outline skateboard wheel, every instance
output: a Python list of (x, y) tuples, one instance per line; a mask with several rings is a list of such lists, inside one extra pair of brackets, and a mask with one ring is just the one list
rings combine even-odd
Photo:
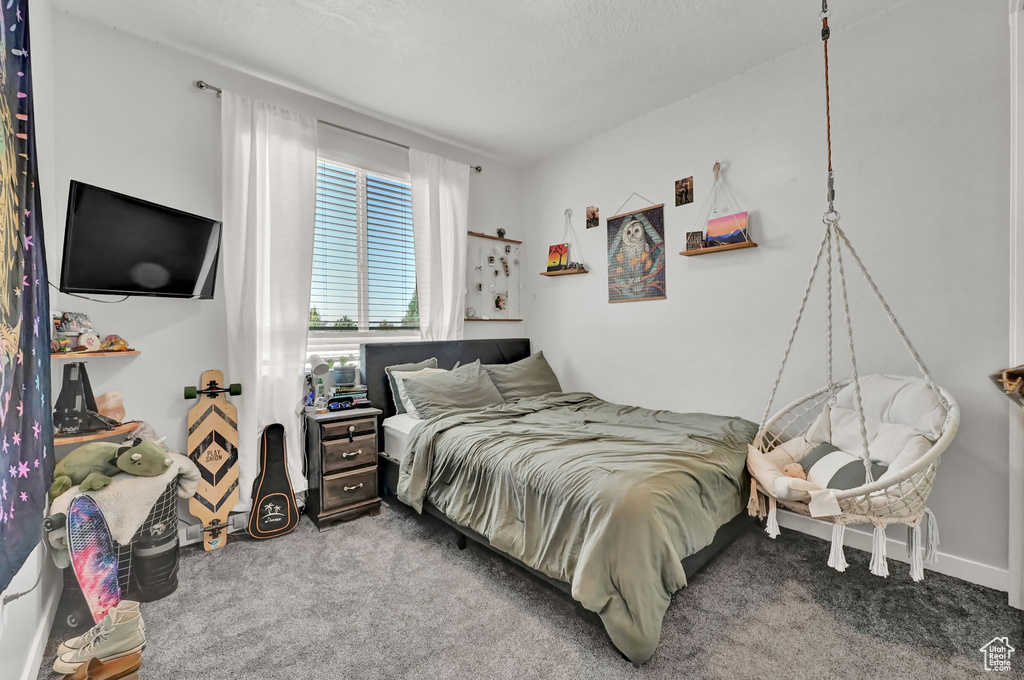
[(241, 384), (235, 383), (229, 384), (229, 394), (232, 396), (239, 396), (242, 392), (242, 388)]
[(66, 525), (66, 515), (62, 513), (45, 517), (43, 521), (43, 530), (49, 532), (62, 528)]
[(186, 386), (184, 389), (184, 399), (192, 399), (196, 398), (198, 394), (197, 387), (193, 386)]

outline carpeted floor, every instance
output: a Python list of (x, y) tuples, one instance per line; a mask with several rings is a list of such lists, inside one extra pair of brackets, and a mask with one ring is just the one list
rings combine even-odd
[[(1005, 636), (1022, 651), (1017, 667), (1024, 670), (1024, 625), (1021, 614), (1005, 605), (1005, 594), (929, 572), (922, 585), (910, 582), (905, 564), (890, 561), (891, 577), (883, 581), (867, 573), (867, 554), (847, 548), (850, 571), (840, 575), (825, 566), (826, 542), (789, 531), (773, 542), (756, 530), (742, 537), (678, 593), (665, 618), (660, 649), (642, 669), (634, 669), (611, 645), (598, 618), (565, 595), (471, 541), (468, 550), (458, 552), (452, 531), (433, 518), (418, 516), (394, 501), (376, 518), (365, 517), (320, 534), (305, 517), (294, 534), (264, 542), (234, 537), (224, 551), (208, 554), (193, 546), (182, 551), (179, 590), (163, 600), (142, 605), (149, 641), (143, 657), (142, 679), (398, 679), (681, 678), (959, 678), (984, 676), (980, 647), (995, 636)], [(59, 640), (51, 640), (39, 678), (52, 678), (48, 666)]]

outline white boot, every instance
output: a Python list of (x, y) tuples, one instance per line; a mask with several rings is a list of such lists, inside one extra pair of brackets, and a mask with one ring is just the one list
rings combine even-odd
[(95, 657), (103, 663), (142, 651), (145, 644), (145, 631), (140, 614), (136, 612), (127, 612), (113, 618), (104, 618), (99, 625), (99, 629), (87, 643), (80, 648), (64, 653), (55, 660), (53, 670), (59, 674), (72, 674), (84, 663)]
[(58, 657), (68, 652), (73, 651), (82, 647), (88, 643), (100, 628), (104, 620), (112, 617), (117, 623), (117, 617), (125, 613), (134, 612), (139, 612), (139, 603), (135, 601), (125, 600), (121, 600), (114, 608), (109, 611), (104, 619), (89, 630), (81, 635), (62, 642), (57, 651)]

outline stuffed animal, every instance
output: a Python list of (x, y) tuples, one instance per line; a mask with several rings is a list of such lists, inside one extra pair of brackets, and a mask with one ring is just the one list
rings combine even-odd
[(784, 475), (793, 478), (805, 480), (807, 479), (806, 474), (802, 467), (799, 463), (792, 463), (783, 466), (781, 470)]
[(111, 483), (111, 476), (123, 472), (137, 476), (153, 477), (161, 474), (172, 464), (172, 460), (156, 442), (137, 439), (133, 443), (124, 445), (110, 442), (92, 442), (74, 450), (55, 465), (54, 480), (49, 490), (49, 497), (51, 501), (76, 484), (83, 491), (103, 489)]

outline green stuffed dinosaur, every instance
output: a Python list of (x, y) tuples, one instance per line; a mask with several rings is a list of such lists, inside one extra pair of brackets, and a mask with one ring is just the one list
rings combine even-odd
[(56, 464), (54, 474), (54, 481), (49, 490), (49, 497), (51, 501), (75, 485), (79, 485), (81, 491), (98, 490), (111, 484), (111, 476), (123, 472), (137, 476), (153, 477), (161, 474), (172, 464), (172, 460), (156, 442), (137, 439), (131, 445), (125, 445), (109, 442), (93, 442), (75, 449)]

